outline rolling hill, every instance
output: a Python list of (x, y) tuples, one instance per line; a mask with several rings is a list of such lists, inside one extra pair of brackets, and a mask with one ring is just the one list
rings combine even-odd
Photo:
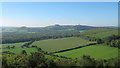
[(92, 37), (99, 38), (103, 38), (113, 35), (118, 35), (118, 30), (116, 29), (95, 29), (91, 30), (87, 30), (82, 32), (80, 32), (80, 35)]

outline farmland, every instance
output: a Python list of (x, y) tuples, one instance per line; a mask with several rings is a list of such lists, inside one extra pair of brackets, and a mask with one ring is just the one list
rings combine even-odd
[[(12, 40), (11, 42), (7, 41), (0, 47), (0, 50), (2, 47), (2, 51), (4, 55), (3, 57), (7, 57), (8, 58), (6, 62), (10, 62), (14, 60), (14, 59), (9, 59), (9, 55), (11, 58), (13, 57), (20, 58), (24, 60), (18, 61), (15, 59), (15, 61), (24, 63), (23, 65), (27, 63), (27, 62), (31, 64), (31, 60), (36, 62), (37, 63), (39, 58), (39, 61), (46, 61), (46, 63), (50, 62), (54, 63), (59, 66), (67, 66), (65, 65), (72, 66), (70, 65), (74, 66), (78, 65), (79, 66), (83, 65), (83, 66), (95, 64), (105, 64), (105, 66), (106, 66), (112, 62), (113, 66), (114, 65), (117, 63), (118, 57), (119, 35), (118, 37), (117, 29), (103, 29), (103, 28), (101, 29), (81, 30), (76, 34), (73, 30), (73, 33), (70, 32), (70, 34), (65, 31), (68, 31), (69, 29), (60, 30), (58, 31), (64, 31), (67, 33), (65, 35), (64, 32), (63, 32), (60, 34), (59, 32), (55, 32), (55, 34), (52, 30), (52, 34), (49, 35), (48, 33), (44, 34), (45, 33), (41, 34), (40, 33), (36, 34), (38, 32), (30, 32), (28, 31), (30, 35), (26, 34), (25, 33), (26, 37), (22, 36), (21, 34), (24, 33), (23, 31), (19, 32), (16, 32), (16, 35), (13, 35), (15, 33), (13, 32), (11, 33), (14, 37), (14, 40), (16, 39), (20, 39), (13, 42), (12, 36), (10, 36), (6, 37), (10, 40)], [(26, 41), (26, 40), (21, 42), (19, 40), (22, 40), (27, 38), (25, 37), (29, 38), (30, 39)], [(105, 60), (107, 62), (102, 62)], [(22, 57), (17, 57), (17, 56), (21, 56)], [(56, 25), (55, 29), (57, 27)], [(42, 31), (45, 32), (47, 31)], [(25, 59), (28, 58), (30, 59)], [(25, 60), (26, 62), (23, 61)], [(22, 33), (20, 34), (18, 33)], [(8, 63), (10, 64), (12, 63)], [(51, 34), (51, 31), (50, 32)], [(9, 36), (9, 33), (8, 34)], [(17, 37), (18, 36), (20, 37)], [(36, 37), (33, 37), (34, 36)], [(38, 37), (39, 36), (41, 37)], [(106, 44), (107, 43), (109, 44)], [(13, 54), (14, 53), (16, 54)]]
[(21, 42), (19, 43), (14, 43), (2, 44), (2, 48), (4, 49), (6, 47), (11, 46), (15, 46), (15, 48), (19, 48), (26, 43), (28, 42)]
[(89, 30), (81, 32), (81, 35), (93, 37), (98, 38), (103, 38), (113, 35), (118, 35), (118, 30), (116, 29), (92, 29), (94, 30)]
[(78, 37), (71, 37), (67, 38), (56, 39), (52, 39), (37, 41), (34, 42), (30, 45), (35, 45), (41, 48), (45, 51), (52, 52), (66, 49), (71, 48), (77, 47), (78, 46), (82, 46), (90, 43), (94, 43), (89, 41), (88, 41)]
[[(33, 42), (30, 46), (37, 46), (41, 48), (43, 50), (49, 52), (53, 52), (67, 49), (74, 48), (79, 46), (83, 46), (91, 43), (95, 43), (95, 41), (89, 41), (81, 37), (66, 37), (68, 38), (63, 38), (53, 39), (41, 40)], [(89, 30), (83, 31), (79, 34), (81, 35), (86, 36), (96, 37), (98, 38), (102, 38), (112, 35), (117, 34), (117, 30), (115, 29), (92, 29), (94, 30)], [(8, 51), (16, 53), (16, 54), (20, 54), (21, 52), (19, 51), (26, 50), (27, 50), (28, 54), (29, 52), (29, 50), (30, 52), (34, 52), (34, 51), (30, 51), (30, 50), (30, 48), (25, 48), (27, 49), (23, 48), (23, 49), (20, 47), (26, 43), (28, 42), (21, 42), (19, 43), (12, 43), (2, 44), (3, 51)], [(7, 49), (8, 46), (13, 47), (11, 46), (15, 46), (15, 48), (13, 49)], [(13, 52), (16, 51), (17, 50), (18, 48), (18, 52)], [(33, 50), (35, 50), (34, 48)]]
[(77, 49), (69, 51), (58, 53), (55, 54), (58, 55), (74, 58), (79, 58), (83, 56), (84, 55), (89, 55), (94, 58), (97, 59), (108, 59), (118, 57), (118, 49), (116, 48), (105, 46), (104, 46), (101, 44), (99, 45), (88, 46), (86, 47)]
[[(43, 40), (33, 42), (30, 46), (34, 46), (32, 45), (37, 46), (41, 48), (42, 48), (42, 50), (49, 52), (55, 52), (56, 51), (63, 50), (76, 47), (78, 46), (82, 46), (86, 45), (90, 43), (94, 43), (95, 42), (91, 42), (83, 39), (79, 37), (70, 37), (68, 38), (53, 39)], [(32, 52), (37, 52), (35, 48), (22, 48), (20, 47), (26, 43), (28, 42), (21, 42), (19, 43), (14, 43), (2, 44), (2, 48), (3, 50), (1, 51), (9, 51), (13, 53), (20, 54), (21, 54), (22, 49), (23, 50), (26, 50), (26, 53), (27, 51), (29, 55), (31, 51)], [(7, 47), (12, 47), (15, 46), (14, 48), (9, 48)]]
[(16, 48), (14, 49), (3, 49), (3, 51), (7, 51), (17, 54), (22, 54), (22, 51), (25, 50), (29, 56), (32, 52), (38, 52), (37, 49), (33, 48)]
[[(32, 52), (37, 52), (37, 49), (33, 48), (22, 48), (20, 47), (26, 43), (28, 42), (21, 42), (19, 43), (14, 43), (2, 44), (2, 50), (3, 52), (7, 51), (17, 54), (22, 54), (20, 53), (24, 50), (26, 50), (27, 54), (31, 55), (29, 54)], [(16, 46), (13, 48), (11, 47)], [(9, 48), (8, 49), (8, 47), (9, 47)]]

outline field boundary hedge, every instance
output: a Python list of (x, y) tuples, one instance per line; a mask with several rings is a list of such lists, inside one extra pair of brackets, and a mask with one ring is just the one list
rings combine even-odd
[(95, 45), (99, 43), (91, 43), (86, 45), (85, 45), (72, 48), (63, 50), (58, 51), (49, 53), (50, 54), (58, 53), (68, 51), (81, 48), (88, 46)]

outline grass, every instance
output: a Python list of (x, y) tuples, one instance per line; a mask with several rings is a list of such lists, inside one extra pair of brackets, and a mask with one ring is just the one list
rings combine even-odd
[(90, 36), (90, 37), (103, 38), (113, 35), (118, 35), (118, 30), (116, 29), (92, 29), (94, 30), (89, 30), (81, 32), (81, 35)]
[(37, 52), (37, 49), (33, 48), (16, 48), (14, 49), (3, 49), (3, 51), (9, 51), (16, 54), (21, 54), (22, 50), (25, 50), (29, 56), (31, 53), (32, 52)]
[(2, 47), (3, 49), (8, 46), (15, 46), (15, 48), (19, 48), (26, 43), (28, 42), (21, 42), (19, 43), (14, 43), (2, 44)]
[(35, 45), (41, 48), (45, 51), (52, 52), (66, 49), (71, 48), (77, 47), (78, 46), (82, 46), (93, 42), (88, 41), (78, 37), (70, 37), (68, 38), (64, 38), (56, 39), (52, 39), (37, 41), (34, 42), (30, 45)]
[(98, 59), (108, 59), (118, 57), (118, 48), (108, 47), (110, 46), (104, 46), (101, 44), (99, 45), (88, 46), (86, 47), (77, 49), (69, 51), (58, 53), (55, 54), (57, 55), (64, 56), (74, 58), (79, 58), (83, 56), (84, 55), (89, 55), (93, 58)]
[(90, 35), (93, 37), (99, 38), (103, 38), (113, 35), (118, 35), (118, 30), (113, 30), (111, 31), (102, 32), (94, 34)]
[[(2, 51), (9, 51), (16, 54), (21, 54), (22, 50), (26, 50), (26, 51), (28, 55), (32, 52), (37, 52), (37, 49), (33, 48), (22, 48), (20, 47), (26, 43), (28, 42), (21, 42), (19, 43), (14, 43), (2, 44), (2, 47), (0, 44), (0, 48), (2, 48)], [(13, 48), (7, 49), (9, 48), (5, 48), (9, 46), (11, 46), (9, 47), (15, 46), (14, 50)]]

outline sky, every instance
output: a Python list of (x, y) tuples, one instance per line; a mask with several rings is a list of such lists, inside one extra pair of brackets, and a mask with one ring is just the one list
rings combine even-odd
[(118, 2), (120, 0), (0, 0), (3, 2)]
[(76, 25), (78, 24), (83, 25), (100, 26), (117, 26), (118, 24), (118, 3), (116, 2), (3, 2), (2, 5), (2, 26), (22, 26), (42, 27), (55, 24), (68, 25)]

